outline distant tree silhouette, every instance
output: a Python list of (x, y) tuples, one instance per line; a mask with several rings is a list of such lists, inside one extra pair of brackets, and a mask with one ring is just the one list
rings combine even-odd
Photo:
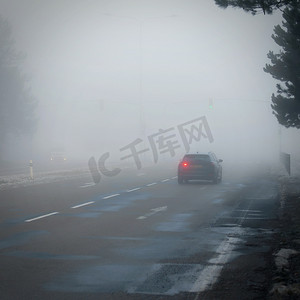
[(274, 55), (273, 51), (268, 52), (268, 57), (271, 61), (271, 64), (267, 64), (264, 69), (264, 71), (271, 74), (275, 79), (283, 82), (284, 86), (277, 84), (277, 95), (272, 94), (272, 105), (273, 111), (279, 122), (286, 127), (293, 127), (300, 128), (300, 5), (299, 1), (294, 1), (286, 7), (283, 13), (284, 20), (281, 27), (280, 25), (275, 26), (272, 37), (274, 40), (281, 48), (280, 52)]
[(32, 96), (25, 76), (20, 70), (20, 64), (24, 59), (24, 55), (15, 51), (15, 45), (12, 37), (11, 28), (8, 22), (0, 16), (0, 162), (2, 157), (2, 151), (8, 136), (9, 135), (15, 135), (28, 134), (34, 131), (36, 120), (34, 112), (37, 105), (37, 103)]
[(219, 7), (226, 8), (229, 6), (236, 8), (241, 8), (246, 11), (250, 12), (254, 15), (258, 13), (262, 12), (265, 14), (272, 14), (274, 10), (280, 9), (293, 2), (293, 0), (215, 0), (215, 2)]

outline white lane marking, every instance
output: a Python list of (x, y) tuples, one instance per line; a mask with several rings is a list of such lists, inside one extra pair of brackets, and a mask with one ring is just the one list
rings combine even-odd
[(44, 215), (42, 215), (38, 217), (26, 220), (24, 221), (26, 222), (30, 222), (44, 218), (54, 215), (58, 214), (60, 212), (54, 212)]
[(101, 198), (103, 199), (107, 199), (118, 196), (121, 194), (114, 194)]
[(141, 173), (137, 174), (137, 176), (143, 176), (147, 174), (145, 173)]
[(152, 209), (150, 210), (156, 213), (162, 211), (166, 210), (167, 208), (167, 206), (162, 206), (164, 207), (160, 207)]
[(159, 212), (167, 210), (167, 206), (162, 206), (164, 207), (160, 207), (151, 209), (152, 210), (148, 213), (144, 215), (137, 218), (138, 220), (142, 220), (147, 218)]
[(81, 207), (95, 203), (93, 202), (95, 201), (91, 201), (89, 202), (88, 202), (81, 204), (71, 207), (73, 209)]
[[(199, 276), (191, 288), (190, 292), (198, 292), (194, 300), (200, 299), (199, 298), (200, 293), (213, 286), (217, 281), (222, 270), (225, 264), (227, 263), (231, 256), (232, 252), (236, 246), (239, 240), (238, 238), (234, 237), (227, 236), (227, 237), (219, 246), (216, 251), (219, 255), (215, 258), (210, 260), (209, 263), (213, 263), (206, 266), (201, 272)], [(239, 219), (236, 225), (240, 227), (245, 220), (250, 207), (253, 201), (250, 201), (248, 205), (247, 209), (243, 210), (243, 217)], [(229, 234), (240, 235), (243, 233), (243, 229), (239, 227), (234, 227), (234, 230)]]
[(236, 211), (249, 212), (255, 212), (260, 213), (263, 211), (259, 210), (234, 210)]
[(136, 191), (141, 189), (141, 187), (136, 187), (138, 188), (134, 188), (126, 191), (127, 192), (131, 192)]
[(89, 182), (91, 183), (86, 183), (83, 185), (79, 186), (79, 188), (84, 188), (93, 186), (97, 185), (93, 182)]
[(218, 257), (210, 260), (209, 263), (212, 264), (205, 267), (196, 281), (191, 288), (190, 292), (202, 292), (208, 288), (213, 286), (213, 285), (217, 280), (220, 274), (223, 267), (229, 259), (233, 250), (236, 246), (236, 244), (239, 240), (238, 238), (230, 237), (223, 241), (219, 246), (216, 251), (216, 253), (219, 253)]
[[(153, 209), (151, 209), (151, 212), (145, 215), (138, 218), (136, 219), (143, 219), (148, 217), (160, 211), (166, 210), (167, 209), (167, 205), (166, 207), (162, 207)], [(42, 215), (38, 217), (26, 220), (24, 221), (26, 222), (30, 222), (44, 218), (46, 218), (46, 217), (58, 214), (60, 212), (54, 212), (44, 215)], [(95, 201), (92, 201), (84, 203), (70, 207), (73, 209), (74, 209), (89, 205), (95, 203)], [(96, 184), (92, 182), (89, 183), (87, 183), (81, 186), (78, 187), (83, 188), (93, 186)], [(115, 197), (121, 195), (119, 194), (111, 194), (113, 195), (106, 196), (101, 199), (107, 199)], [(131, 192), (136, 191), (141, 189), (141, 187), (136, 188), (125, 191), (127, 192)], [(153, 183), (148, 184), (145, 186), (149, 187), (157, 184), (157, 182), (153, 182)], [(160, 182), (166, 182), (170, 180), (170, 179), (165, 179)], [(137, 175), (139, 176), (146, 175), (145, 173), (141, 173)], [(173, 179), (177, 178), (177, 176), (170, 178)]]
[(258, 217), (247, 217), (248, 215), (247, 213), (247, 216), (239, 217), (222, 217), (222, 219), (235, 219), (244, 221), (245, 220), (267, 220), (270, 218)]

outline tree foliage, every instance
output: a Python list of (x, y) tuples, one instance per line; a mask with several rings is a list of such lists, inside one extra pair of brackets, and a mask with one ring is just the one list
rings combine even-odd
[(264, 71), (272, 75), (276, 79), (284, 83), (284, 85), (280, 84), (276, 84), (277, 90), (277, 94), (272, 96), (272, 109), (279, 123), (287, 127), (293, 127), (300, 128), (300, 0), (214, 0), (219, 7), (226, 8), (229, 6), (236, 8), (241, 8), (246, 11), (250, 12), (254, 15), (260, 12), (266, 14), (270, 14), (275, 10), (280, 9), (283, 13), (284, 22), (280, 25), (275, 26), (272, 38), (281, 48), (280, 52), (276, 54), (272, 51), (268, 52), (268, 57), (271, 61), (271, 64), (266, 64)]
[(15, 45), (12, 36), (11, 28), (7, 21), (0, 16), (0, 156), (2, 147), (6, 140), (7, 136), (11, 134), (16, 135), (34, 132), (33, 131), (36, 121), (34, 113), (36, 106), (36, 101), (32, 96), (25, 76), (20, 69), (20, 65), (25, 56), (15, 50)]
[(265, 14), (271, 14), (275, 10), (280, 9), (293, 2), (293, 0), (215, 0), (215, 2), (219, 7), (226, 8), (229, 6), (236, 8), (241, 8), (247, 12), (251, 12), (254, 15), (258, 13), (262, 12)]
[(298, 1), (294, 1), (286, 7), (283, 13), (284, 20), (281, 27), (280, 25), (275, 26), (272, 38), (281, 48), (280, 52), (276, 54), (272, 51), (268, 52), (268, 57), (271, 61), (271, 64), (266, 64), (264, 71), (271, 74), (272, 77), (284, 83), (285, 84), (277, 84), (277, 95), (272, 94), (272, 105), (273, 111), (279, 122), (286, 127), (293, 127), (300, 128), (300, 4)]

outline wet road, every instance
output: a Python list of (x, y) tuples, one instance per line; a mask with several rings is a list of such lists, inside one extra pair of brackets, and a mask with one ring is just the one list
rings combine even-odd
[(162, 170), (146, 169), (140, 172), (128, 171), (113, 178), (108, 178), (96, 186), (91, 183), (89, 177), (1, 191), (0, 214), (0, 261), (1, 265), (0, 286), (1, 299), (148, 299), (154, 299), (158, 297), (169, 299), (198, 299), (200, 293), (210, 288), (217, 279), (224, 265), (239, 253), (235, 250), (249, 228), (261, 227), (264, 221), (275, 218), (276, 198), (277, 191), (276, 184), (269, 180), (263, 179), (242, 182), (240, 178), (225, 178), (221, 184), (215, 185), (205, 182), (194, 182), (182, 185), (177, 184), (176, 172), (171, 169)]

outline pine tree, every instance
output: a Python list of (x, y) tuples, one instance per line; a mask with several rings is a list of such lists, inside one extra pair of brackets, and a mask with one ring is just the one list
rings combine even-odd
[(222, 8), (226, 8), (229, 6), (236, 8), (238, 7), (241, 8), (247, 12), (251, 12), (254, 15), (258, 13), (262, 12), (265, 14), (272, 14), (274, 10), (280, 9), (285, 6), (294, 1), (295, 0), (215, 0), (215, 2), (218, 6)]
[(284, 20), (281, 27), (280, 25), (275, 26), (272, 38), (281, 48), (280, 52), (274, 55), (273, 51), (268, 52), (268, 57), (271, 61), (271, 64), (266, 64), (264, 71), (271, 74), (272, 77), (284, 83), (284, 85), (280, 84), (276, 84), (277, 90), (277, 94), (272, 96), (272, 106), (273, 112), (278, 120), (278, 122), (286, 127), (293, 127), (300, 128), (300, 5), (299, 1), (293, 1), (285, 9), (283, 13)]

